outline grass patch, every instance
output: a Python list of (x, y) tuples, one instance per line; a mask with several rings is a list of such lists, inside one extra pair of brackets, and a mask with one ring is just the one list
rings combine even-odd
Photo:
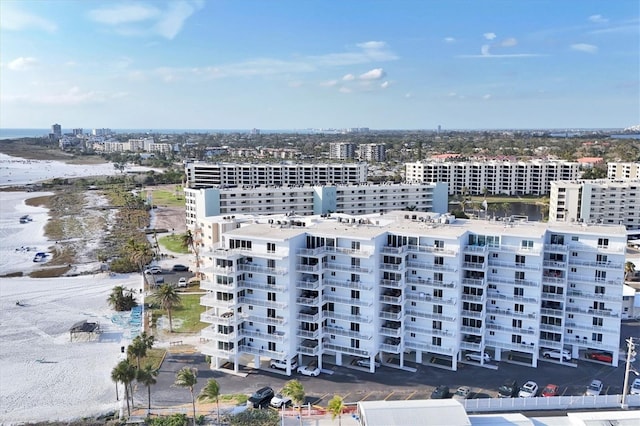
[[(204, 312), (206, 308), (200, 304), (200, 300), (201, 294), (181, 294), (182, 306), (177, 308), (172, 311), (172, 317), (174, 325), (173, 331), (179, 333), (195, 333), (200, 331), (207, 326), (207, 324), (200, 322), (200, 315)], [(166, 311), (162, 309), (155, 309), (155, 305), (152, 310), (153, 322), (156, 323), (158, 318), (166, 314)], [(179, 327), (176, 324), (181, 323)]]
[(224, 394), (226, 395), (221, 395), (219, 396), (219, 400), (222, 404), (222, 402), (226, 403), (230, 403), (234, 402), (239, 405), (245, 405), (248, 399), (248, 396), (244, 394)]
[(165, 236), (158, 239), (158, 242), (165, 250), (180, 254), (188, 254), (189, 252), (188, 248), (184, 247), (182, 244), (182, 235), (178, 234), (173, 234)]
[[(157, 348), (147, 349), (147, 353), (145, 357), (141, 358), (140, 362), (140, 366), (143, 367), (149, 364), (155, 369), (159, 369), (167, 351), (164, 349)], [(137, 360), (135, 357), (131, 357), (129, 360), (132, 364), (137, 365)]]
[(49, 278), (60, 277), (66, 273), (70, 270), (69, 266), (63, 266), (59, 267), (54, 267), (43, 269), (35, 270), (30, 273), (28, 277), (35, 278)]
[(175, 190), (157, 189), (152, 190), (148, 191), (142, 191), (141, 196), (146, 200), (148, 196), (151, 196), (152, 204), (157, 206), (172, 207), (185, 207), (185, 201), (183, 189), (182, 185), (176, 185)]

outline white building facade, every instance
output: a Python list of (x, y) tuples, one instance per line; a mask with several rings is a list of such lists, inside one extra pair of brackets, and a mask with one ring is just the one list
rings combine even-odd
[(187, 187), (194, 188), (204, 188), (222, 185), (272, 185), (276, 186), (358, 184), (367, 183), (367, 163), (345, 163), (329, 164), (291, 163), (287, 162), (270, 164), (234, 163), (211, 163), (195, 161), (185, 164), (185, 171), (187, 179)]
[(517, 195), (549, 195), (551, 181), (560, 180), (574, 180), (579, 178), (580, 174), (579, 163), (575, 162), (543, 160), (533, 160), (516, 162), (508, 161), (442, 162), (444, 161), (423, 162), (419, 161), (405, 164), (405, 182), (446, 182), (449, 186), (449, 195), (461, 194), (465, 191), (472, 195), (492, 194)]
[(382, 162), (386, 160), (386, 148), (385, 144), (360, 144), (359, 147), (359, 153), (361, 161), (376, 162)]
[(630, 179), (614, 180), (607, 179), (601, 180), (566, 181), (552, 182), (550, 194), (549, 221), (598, 223), (624, 225), (629, 232), (635, 234), (640, 233), (640, 179)]
[(453, 217), (400, 211), (366, 217), (334, 214), (329, 217), (314, 216), (258, 217), (238, 222), (228, 217), (208, 218), (199, 224), (205, 241), (220, 241), (204, 248), (201, 288), (208, 292), (200, 301), (206, 308), (200, 319), (209, 325), (201, 334), (208, 342), (201, 351), (212, 358), (212, 369), (229, 362), (266, 367), (272, 359), (305, 363), (349, 365), (356, 359), (370, 359), (369, 371), (375, 372), (375, 360), (396, 368), (405, 368), (414, 362), (456, 370), (469, 353), (488, 352), (493, 360), (522, 363), (535, 367), (547, 349), (569, 350), (573, 358), (584, 358), (589, 350), (610, 352), (615, 366), (618, 361), (626, 237), (623, 227), (486, 221), (456, 221)]
[(607, 164), (607, 178), (615, 180), (624, 179), (640, 179), (640, 163), (624, 162), (612, 162)]
[(355, 158), (356, 148), (356, 144), (347, 142), (335, 142), (329, 144), (329, 158), (333, 160), (352, 160)]
[(321, 186), (295, 186), (289, 187), (255, 186), (204, 188), (197, 189), (185, 188), (186, 220), (188, 228), (194, 228), (199, 219), (209, 216), (245, 214), (260, 215), (287, 214), (293, 212), (297, 215), (319, 215), (337, 212), (355, 215), (360, 215), (407, 209), (424, 212), (446, 213), (448, 208), (448, 197), (446, 184), (441, 183), (429, 184), (380, 184)]

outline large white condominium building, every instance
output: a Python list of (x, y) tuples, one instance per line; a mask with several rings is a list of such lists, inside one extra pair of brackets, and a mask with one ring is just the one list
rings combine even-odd
[(197, 161), (188, 163), (184, 166), (187, 179), (187, 186), (191, 188), (203, 188), (222, 185), (272, 185), (279, 186), (302, 185), (324, 185), (358, 183), (366, 183), (368, 169), (366, 163), (349, 163), (329, 164), (299, 163), (258, 164), (246, 163), (210, 163)]
[(638, 235), (640, 228), (640, 179), (606, 180), (562, 181), (551, 183), (549, 215), (550, 221), (578, 222), (614, 224), (624, 225), (628, 231)]
[(640, 163), (622, 162), (613, 162), (607, 164), (607, 179), (640, 179)]
[(359, 153), (361, 161), (376, 162), (381, 162), (385, 161), (386, 157), (386, 148), (385, 144), (360, 144), (359, 147)]
[(336, 142), (334, 143), (330, 143), (329, 148), (329, 157), (334, 160), (352, 160), (355, 158), (356, 148), (356, 144), (352, 143), (342, 142)]
[(377, 213), (405, 209), (414, 211), (444, 213), (448, 212), (448, 197), (446, 183), (426, 183), (424, 184), (374, 184), (323, 186), (295, 186), (289, 187), (255, 186), (192, 189), (185, 187), (186, 211), (186, 223), (189, 228), (194, 229), (199, 219), (209, 216), (245, 214), (262, 215), (284, 214), (293, 212), (297, 215), (318, 215), (336, 212), (357, 215)]
[[(520, 362), (534, 367), (552, 351), (567, 350), (573, 359), (586, 358), (595, 350), (611, 354), (611, 366), (618, 363), (626, 237), (622, 226), (456, 220), (452, 217), (396, 210), (385, 215), (353, 216), (332, 213), (329, 217), (311, 216), (255, 217), (249, 220), (226, 217), (207, 218), (200, 224), (203, 241), (220, 241), (215, 244), (206, 243), (200, 254), (205, 261), (201, 288), (208, 292), (200, 300), (206, 308), (200, 320), (209, 324), (201, 333), (207, 341), (201, 352), (212, 357), (211, 366), (216, 369), (230, 360), (238, 370), (240, 364), (268, 367), (270, 360), (281, 360), (288, 364), (296, 357), (298, 365), (307, 363), (349, 365), (356, 360), (365, 360), (373, 373), (378, 362), (401, 369), (415, 362), (456, 370), (461, 363), (478, 361), (483, 366), (487, 360), (473, 354), (488, 353), (494, 369), (496, 362)], [(553, 362), (572, 363), (563, 358)]]
[(441, 162), (443, 161), (405, 163), (405, 181), (410, 182), (446, 182), (449, 186), (449, 195), (461, 194), (465, 191), (469, 194), (479, 195), (484, 193), (491, 194), (520, 195), (547, 195), (550, 190), (550, 182), (558, 180), (574, 180), (580, 177), (579, 162), (534, 160), (517, 162), (507, 161)]

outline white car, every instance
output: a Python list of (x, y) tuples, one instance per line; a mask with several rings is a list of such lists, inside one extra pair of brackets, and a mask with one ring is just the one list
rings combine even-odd
[(307, 376), (311, 376), (315, 377), (319, 376), (321, 370), (317, 367), (311, 366), (299, 366), (297, 370), (298, 373)]
[(273, 407), (278, 408), (285, 407), (291, 404), (292, 403), (292, 399), (290, 397), (282, 395), (281, 393), (278, 393), (271, 399), (270, 404)]
[(640, 378), (635, 378), (631, 386), (629, 393), (633, 395), (640, 395)]
[(452, 398), (455, 400), (461, 401), (469, 398), (471, 390), (470, 387), (466, 386), (462, 386), (457, 389)]
[[(277, 369), (286, 370), (287, 368), (287, 364), (286, 360), (282, 360), (272, 359), (270, 362), (270, 368)], [(297, 360), (298, 359), (294, 358), (291, 361), (291, 370), (295, 370), (297, 366)]]
[(146, 274), (158, 274), (162, 273), (162, 268), (158, 266), (152, 266), (144, 270), (145, 275)]
[(585, 393), (586, 396), (599, 396), (603, 388), (603, 384), (600, 380), (594, 379), (590, 384), (587, 389)]
[(535, 397), (537, 394), (538, 390), (538, 386), (536, 382), (532, 381), (527, 381), (520, 389), (518, 396), (524, 398)]
[(474, 352), (470, 352), (470, 353), (465, 354), (465, 359), (468, 361), (472, 360), (475, 361), (479, 362), (482, 360), (486, 363), (491, 361), (491, 357), (485, 352), (482, 353), (482, 354)]
[(562, 359), (562, 361), (570, 361), (571, 359), (571, 355), (569, 351), (565, 350), (562, 350), (554, 349), (552, 350), (547, 350), (543, 352), (543, 357), (549, 359), (555, 359), (559, 360)]
[(187, 279), (185, 277), (181, 277), (178, 282), (177, 287), (187, 287)]
[[(356, 365), (360, 367), (369, 368), (370, 368), (371, 363), (370, 359), (366, 358), (367, 359), (361, 359), (356, 362)], [(374, 361), (374, 365), (376, 369), (377, 368), (380, 367), (380, 363), (378, 361)]]

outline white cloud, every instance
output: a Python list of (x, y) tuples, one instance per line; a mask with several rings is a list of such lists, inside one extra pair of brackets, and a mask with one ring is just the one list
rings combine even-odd
[(88, 15), (90, 19), (102, 24), (112, 26), (118, 34), (129, 36), (159, 36), (172, 40), (182, 29), (187, 19), (204, 5), (201, 0), (170, 1), (165, 11), (154, 6), (138, 4), (122, 4), (91, 10)]
[(367, 41), (369, 42), (357, 43), (356, 46), (366, 50), (378, 50), (383, 49), (387, 47), (386, 43), (382, 41)]
[(298, 88), (303, 86), (303, 82), (299, 81), (290, 81), (288, 84), (289, 87), (294, 88)]
[(327, 81), (320, 83), (321, 86), (328, 87), (333, 87), (337, 85), (338, 83), (338, 81), (336, 80), (331, 80)]
[(20, 57), (15, 59), (8, 64), (8, 68), (13, 71), (23, 71), (31, 69), (38, 63), (37, 59), (30, 57)]
[(489, 33), (484, 33), (483, 36), (486, 40), (493, 40), (497, 37), (495, 33), (491, 32), (487, 32)]
[(453, 43), (457, 40), (455, 38), (451, 37), (445, 37), (444, 40), (444, 42), (449, 43)]
[(377, 68), (366, 72), (357, 77), (361, 80), (377, 80), (383, 78), (386, 74), (382, 68)]
[(405, 98), (412, 98), (412, 96), (413, 96), (411, 92), (409, 92), (405, 94)]
[(490, 55), (490, 45), (489, 45), (486, 44), (481, 46), (481, 55), (486, 56)]
[(74, 86), (63, 92), (55, 93), (42, 92), (36, 95), (31, 95), (3, 96), (3, 101), (30, 104), (50, 105), (59, 106), (72, 106), (86, 104), (104, 103), (110, 100), (123, 98), (129, 95), (125, 92), (117, 92), (111, 93), (91, 91), (82, 91), (78, 86)]
[(340, 93), (352, 93), (352, 90), (349, 88), (345, 87), (341, 87), (339, 90)]
[(591, 22), (596, 23), (608, 23), (609, 20), (605, 18), (601, 15), (599, 14), (595, 14), (597, 15), (593, 15), (589, 16), (588, 20)]
[(597, 53), (598, 49), (598, 47), (597, 46), (584, 43), (577, 43), (572, 45), (569, 47), (573, 50), (592, 54)]
[(446, 95), (449, 97), (456, 97), (457, 95), (457, 93), (455, 92), (450, 92)]
[(390, 83), (387, 81), (386, 81), (382, 83), (381, 82), (380, 87), (383, 89), (385, 89), (389, 87)]
[(486, 100), (490, 99), (491, 97), (491, 95), (489, 94), (484, 94), (482, 98)]
[(355, 79), (355, 76), (352, 74), (347, 74), (342, 77), (342, 80), (347, 81), (351, 81)]
[(36, 15), (28, 13), (12, 6), (17, 3), (4, 2), (0, 16), (0, 27), (4, 30), (11, 30), (15, 31), (26, 30), (40, 30), (52, 33), (57, 30), (57, 26), (54, 22)]
[(510, 38), (504, 39), (500, 44), (500, 46), (505, 47), (512, 47), (517, 45), (518, 44), (517, 39), (516, 39), (512, 37)]

